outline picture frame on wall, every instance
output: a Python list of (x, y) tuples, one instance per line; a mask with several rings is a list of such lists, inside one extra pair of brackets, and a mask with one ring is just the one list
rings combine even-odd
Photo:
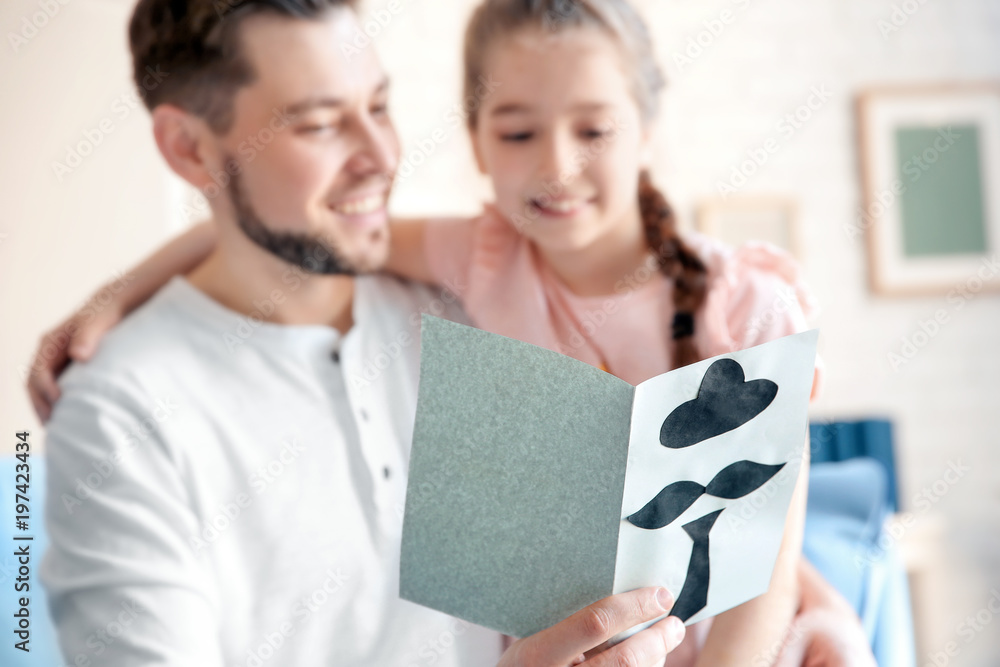
[(750, 241), (765, 241), (785, 250), (798, 260), (802, 259), (797, 201), (789, 197), (760, 195), (743, 195), (703, 200), (697, 206), (696, 217), (698, 230), (735, 247)]
[(871, 88), (857, 96), (858, 148), (863, 199), (855, 220), (846, 228), (851, 236), (864, 234), (867, 240), (870, 285), (874, 293), (886, 296), (947, 294), (973, 281), (978, 289), (1000, 290), (1000, 278), (993, 269), (1000, 246), (1000, 83)]

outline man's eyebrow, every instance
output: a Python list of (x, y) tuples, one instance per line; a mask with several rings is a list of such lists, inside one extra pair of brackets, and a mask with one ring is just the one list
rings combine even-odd
[[(344, 106), (344, 99), (333, 97), (313, 97), (287, 106), (285, 112), (289, 115), (294, 116), (318, 108), (331, 108), (335, 109)], [(388, 77), (384, 77), (379, 84), (374, 90), (373, 94), (381, 94), (387, 91), (390, 82)]]
[(318, 97), (316, 98), (311, 98), (289, 105), (285, 108), (285, 113), (292, 116), (295, 116), (317, 108), (338, 108), (344, 105), (343, 100), (338, 98), (324, 97)]

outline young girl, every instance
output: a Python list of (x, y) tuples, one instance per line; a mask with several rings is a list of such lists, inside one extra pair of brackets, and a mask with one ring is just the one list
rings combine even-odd
[[(789, 256), (765, 244), (750, 244), (735, 250), (700, 235), (679, 236), (671, 207), (653, 183), (648, 170), (651, 129), (664, 83), (645, 24), (626, 0), (485, 0), (472, 17), (465, 39), (465, 96), (473, 95), (482, 75), (502, 83), (467, 119), (478, 167), (492, 182), (496, 200), (475, 220), (396, 221), (388, 269), (409, 278), (451, 286), (478, 327), (552, 349), (602, 368), (634, 384), (683, 365), (801, 331), (813, 304)], [(789, 514), (782, 548), (768, 594), (690, 628), (683, 645), (670, 655), (667, 665), (771, 664), (799, 605), (798, 575), (805, 496), (803, 471)], [(178, 239), (135, 272), (143, 278), (130, 285), (115, 304), (58, 348), (78, 359), (88, 358), (102, 332), (178, 272), (186, 272), (211, 252), (212, 229), (204, 224)], [(43, 377), (41, 391), (50, 402), (59, 394), (53, 382)], [(44, 400), (35, 400), (44, 417)]]

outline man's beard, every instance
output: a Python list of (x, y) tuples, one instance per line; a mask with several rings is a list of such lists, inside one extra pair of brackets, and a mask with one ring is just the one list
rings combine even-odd
[(290, 232), (276, 232), (268, 228), (256, 212), (243, 190), (240, 175), (236, 174), (232, 176), (227, 189), (235, 214), (238, 225), (245, 235), (260, 247), (286, 262), (311, 274), (332, 275), (358, 275), (358, 268), (343, 257), (335, 246), (322, 237)]

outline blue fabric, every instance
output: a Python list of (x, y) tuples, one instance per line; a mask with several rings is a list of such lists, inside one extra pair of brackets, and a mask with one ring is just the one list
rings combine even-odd
[[(38, 574), (42, 556), (49, 543), (43, 524), (45, 507), (46, 471), (44, 458), (33, 453), (28, 460), (30, 468), (29, 488), (30, 510), (29, 530), (23, 532), (15, 528), (14, 521), (16, 503), (15, 466), (21, 462), (12, 456), (0, 457), (0, 619), (0, 664), (4, 667), (55, 667), (63, 664), (58, 648), (55, 629), (51, 619), (46, 597), (38, 580)], [(30, 630), (29, 654), (14, 648), (16, 620), (13, 615), (19, 607), (18, 600), (24, 594), (29, 598)], [(13, 553), (22, 544), (30, 545), (30, 572), (28, 580), (29, 589), (27, 593), (14, 591), (19, 565)], [(29, 542), (12, 540), (15, 534), (19, 536), (30, 535), (35, 539)]]
[(848, 422), (814, 422), (810, 424), (811, 459), (813, 463), (821, 463), (843, 461), (858, 457), (869, 457), (879, 462), (885, 468), (885, 496), (889, 512), (897, 512), (899, 506), (896, 468), (894, 454), (892, 422), (882, 419), (870, 419)]
[(889, 512), (888, 492), (889, 480), (884, 462), (868, 457), (858, 457), (842, 462), (812, 463), (803, 552), (823, 575), (853, 606), (860, 617), (879, 665), (890, 667), (913, 667), (916, 663), (909, 595), (905, 572), (899, 560), (894, 542), (882, 528)]

